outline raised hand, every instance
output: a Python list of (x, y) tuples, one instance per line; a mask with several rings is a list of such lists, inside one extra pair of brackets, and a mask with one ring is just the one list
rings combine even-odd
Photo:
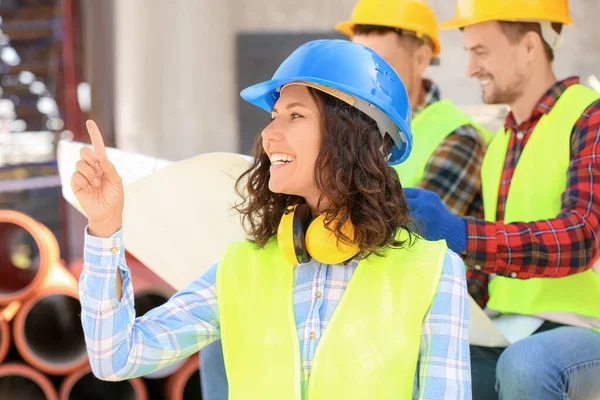
[(102, 136), (95, 122), (88, 120), (86, 124), (93, 148), (85, 147), (80, 151), (80, 159), (76, 165), (76, 170), (71, 179), (71, 187), (79, 203), (88, 217), (88, 228), (91, 235), (102, 237), (109, 237), (120, 229), (122, 224), (122, 215), (124, 203), (124, 193), (122, 181), (113, 164), (108, 160)]

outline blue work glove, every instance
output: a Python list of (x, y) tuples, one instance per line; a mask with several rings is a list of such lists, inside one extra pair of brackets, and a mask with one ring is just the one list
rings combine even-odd
[(404, 194), (407, 200), (411, 216), (417, 223), (418, 233), (426, 239), (433, 241), (445, 239), (449, 248), (457, 253), (461, 253), (467, 248), (467, 225), (465, 219), (454, 215), (447, 208), (440, 198), (438, 194), (427, 190), (416, 188), (404, 188)]

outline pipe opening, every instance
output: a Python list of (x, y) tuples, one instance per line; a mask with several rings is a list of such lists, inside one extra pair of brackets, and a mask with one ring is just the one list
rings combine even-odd
[(5, 375), (0, 377), (0, 399), (16, 399), (39, 400), (46, 400), (46, 396), (42, 388), (33, 380), (27, 377), (18, 375)]
[(46, 297), (37, 302), (31, 309), (25, 318), (24, 331), (25, 341), (36, 357), (52, 364), (59, 365), (70, 364), (86, 355), (86, 350), (84, 336), (79, 315), (80, 311), (80, 304), (78, 300), (70, 296), (59, 294), (55, 294)]
[(17, 292), (27, 287), (33, 280), (38, 272), (40, 264), (40, 250), (33, 236), (23, 228), (14, 224), (5, 222), (0, 222), (0, 275), (2, 278), (0, 281), (0, 297), (9, 294)]
[(202, 400), (201, 391), (201, 387), (199, 370), (196, 370), (190, 377), (187, 381), (184, 387), (183, 396), (183, 400)]
[(172, 398), (166, 396), (165, 389), (165, 381), (157, 379), (148, 379), (145, 375), (142, 379), (148, 393), (148, 400), (172, 400)]
[(142, 292), (134, 296), (134, 301), (135, 305), (136, 317), (142, 316), (151, 310), (163, 304), (169, 299), (163, 295), (151, 292)]
[(109, 382), (100, 380), (94, 377), (92, 373), (88, 373), (79, 379), (73, 386), (68, 396), (68, 400), (113, 400), (117, 399), (122, 400), (137, 400), (138, 397), (134, 388), (129, 381)]

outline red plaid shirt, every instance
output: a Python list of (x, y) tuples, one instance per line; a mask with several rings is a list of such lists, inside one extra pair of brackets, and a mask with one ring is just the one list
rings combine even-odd
[(488, 273), (522, 279), (546, 277), (562, 277), (578, 273), (589, 269), (597, 257), (600, 244), (600, 100), (589, 106), (576, 123), (571, 135), (571, 160), (568, 171), (567, 187), (562, 196), (562, 212), (554, 219), (530, 222), (503, 223), (506, 200), (514, 171), (520, 156), (532, 132), (542, 116), (550, 111), (567, 87), (580, 82), (578, 78), (572, 77), (555, 84), (541, 99), (528, 120), (518, 125), (510, 112), (504, 126), (511, 136), (499, 190), (497, 222), (489, 222), (467, 217), (468, 239), (465, 263), (478, 269), (469, 269), (467, 276), (470, 294), (483, 307), (488, 299)]

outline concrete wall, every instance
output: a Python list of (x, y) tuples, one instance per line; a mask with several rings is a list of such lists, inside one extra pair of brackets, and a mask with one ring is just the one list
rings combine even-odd
[(182, 159), (202, 152), (230, 150), (237, 149), (237, 135), (235, 101), (234, 40), (235, 30), (231, 24), (232, 10), (225, 0), (214, 1), (200, 0), (115, 0), (115, 47), (116, 99), (115, 103), (117, 144), (119, 148), (168, 159)]
[[(324, 1), (320, 0), (222, 0), (217, 2), (205, 0), (113, 0), (115, 4), (116, 129), (118, 146), (130, 150), (171, 159), (179, 159), (203, 152), (220, 150), (233, 152), (237, 147), (236, 105), (234, 43), (236, 31), (269, 32), (287, 31), (320, 32), (331, 31), (336, 23), (349, 17), (355, 0)], [(597, 22), (600, 15), (600, 0), (571, 0), (571, 11), (575, 24), (565, 28), (563, 46), (557, 53), (556, 70), (559, 78), (577, 74), (586, 79), (591, 73), (600, 74), (600, 26)], [(478, 82), (466, 78), (466, 61), (460, 31), (444, 31), (441, 37), (442, 45), (441, 66), (429, 68), (428, 75), (441, 86), (442, 95), (464, 105), (481, 103)], [(441, 21), (454, 15), (456, 2), (449, 0), (429, 0)]]
[[(240, 30), (253, 31), (294, 31), (319, 30), (324, 31), (331, 30), (335, 24), (349, 18), (356, 0), (340, 0), (329, 2), (321, 0), (306, 0), (301, 2), (301, 8), (296, 0), (280, 0), (276, 2), (264, 0), (243, 1), (243, 6), (238, 9), (236, 24)], [(563, 47), (556, 52), (555, 68), (559, 79), (572, 75), (579, 75), (585, 79), (591, 74), (600, 75), (600, 35), (600, 0), (570, 0), (571, 14), (574, 24), (563, 29)], [(443, 95), (452, 99), (459, 104), (480, 104), (480, 94), (478, 82), (466, 78), (467, 61), (462, 42), (462, 33), (458, 30), (440, 32), (443, 51), (440, 56), (441, 66), (429, 68), (428, 75), (441, 86)], [(455, 16), (456, 2), (452, 0), (428, 0), (438, 17), (438, 23)]]

